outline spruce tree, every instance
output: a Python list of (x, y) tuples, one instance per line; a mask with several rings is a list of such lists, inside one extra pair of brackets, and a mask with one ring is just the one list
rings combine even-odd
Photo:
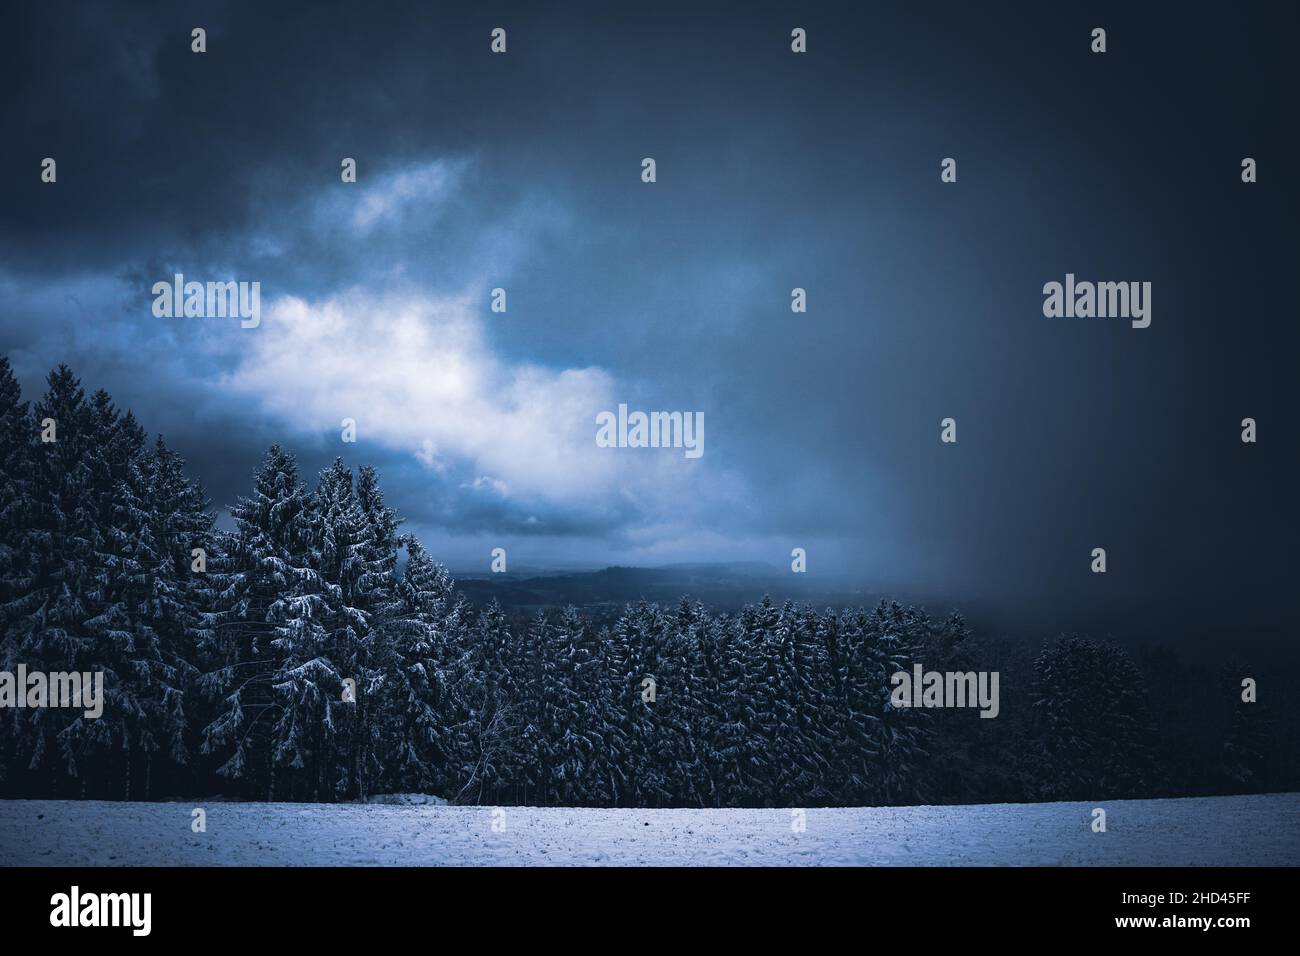
[[(656, 710), (660, 672), (660, 657), (667, 624), (658, 606), (643, 600), (628, 606), (612, 630), (615, 676), (614, 689), (618, 695), (618, 706), (621, 711), (619, 730), (626, 742), (627, 761), (624, 770), (622, 802), (634, 806), (661, 806), (671, 795), (666, 767), (656, 757), (660, 728)], [(654, 680), (655, 702), (649, 700), (650, 688), (646, 680)]]
[[(36, 511), (33, 443), (37, 440), (37, 429), (27, 402), (22, 401), (21, 389), (13, 373), (7, 356), (0, 355), (0, 669), (13, 674), (19, 662), (19, 623), (32, 612), (35, 567), (33, 562), (35, 542), (33, 538)], [(11, 780), (23, 721), (17, 708), (0, 714), (0, 784)]]
[(1268, 705), (1257, 700), (1246, 701), (1243, 696), (1242, 675), (1258, 673), (1258, 668), (1236, 663), (1223, 668), (1219, 675), (1218, 686), (1222, 688), (1229, 715), (1220, 748), (1219, 771), (1223, 783), (1234, 792), (1261, 792), (1268, 789), (1273, 765), (1273, 719)]
[(547, 800), (566, 806), (581, 805), (590, 801), (595, 778), (595, 757), (599, 732), (596, 710), (597, 700), (591, 695), (600, 691), (595, 672), (599, 663), (587, 624), (572, 606), (562, 612), (548, 617), (539, 639), (544, 642), (537, 708)]
[[(144, 489), (136, 499), (142, 501), (136, 576), (132, 582), (131, 606), (141, 623), (153, 633), (156, 642), (154, 670), (144, 704), (155, 740), (169, 761), (172, 772), (189, 764), (190, 745), (189, 699), (198, 677), (195, 649), (201, 637), (202, 613), (207, 599), (206, 564), (215, 558), (214, 517), (210, 503), (201, 487), (184, 474), (184, 460), (159, 437), (148, 454), (140, 459), (130, 486)], [(151, 750), (145, 754), (145, 796), (149, 795), (153, 769)]]
[[(96, 643), (85, 622), (95, 614), (100, 596), (100, 582), (96, 559), (101, 547), (94, 478), (103, 471), (93, 462), (97, 455), (91, 411), (79, 382), (68, 367), (62, 364), (47, 377), (48, 390), (34, 408), (32, 422), (39, 434), (32, 443), (32, 519), (20, 544), (29, 572), (30, 590), (10, 620), (11, 654), (31, 671), (94, 671)], [(63, 782), (70, 778), (78, 782), (74, 795), (84, 792), (86, 781), (81, 760), (85, 750), (80, 736), (85, 723), (81, 710), (55, 708), (15, 710), (15, 756), (29, 771), (46, 773), (51, 794), (66, 793)]]
[(277, 793), (276, 767), (295, 760), (294, 744), (288, 738), (296, 725), (283, 723), (280, 683), (291, 654), (283, 642), (294, 620), (290, 603), (298, 600), (304, 579), (317, 580), (317, 574), (309, 566), (311, 535), (308, 494), (299, 479), (295, 458), (278, 445), (272, 445), (255, 475), (252, 495), (242, 498), (229, 510), (237, 528), (221, 537), (221, 562), (212, 575), (213, 608), (208, 612), (203, 650), (207, 667), (200, 684), (207, 695), (215, 700), (215, 708), (203, 730), (202, 752), (219, 757), (218, 775), (244, 782), (254, 792), (273, 800)]
[(751, 661), (754, 657), (749, 644), (751, 630), (745, 623), (749, 615), (743, 612), (735, 617), (724, 616), (711, 624), (712, 639), (704, 646), (703, 659), (705, 674), (704, 690), (707, 718), (705, 726), (709, 734), (708, 775), (714, 793), (712, 805), (722, 807), (744, 806), (752, 802), (752, 794), (758, 780), (758, 736), (750, 730), (756, 713), (752, 706)]
[(147, 466), (144, 460), (145, 433), (130, 412), (121, 415), (106, 392), (98, 389), (89, 401), (90, 454), (87, 459), (90, 470), (89, 504), (95, 525), (91, 557), (95, 586), (84, 607), (88, 615), (83, 624), (93, 646), (93, 669), (103, 671), (105, 706), (99, 719), (76, 722), (65, 731), (68, 740), (91, 766), (95, 778), (105, 786), (112, 780), (125, 800), (133, 796), (133, 777), (142, 771), (158, 748), (158, 704), (178, 677), (163, 659), (162, 641), (145, 612), (147, 567), (150, 557)]
[(22, 401), (21, 389), (13, 373), (7, 356), (0, 355), (0, 629), (0, 641), (9, 637), (8, 623), (11, 615), (23, 613), (24, 608), (13, 603), (20, 600), (30, 589), (32, 571), (27, 550), (32, 545), (28, 538), (35, 514), (33, 444), (36, 439), (37, 429), (27, 402)]
[(469, 747), (468, 773), (457, 796), (458, 801), (502, 803), (519, 801), (519, 786), (525, 762), (520, 733), (523, 717), (519, 646), (515, 639), (507, 616), (494, 598), (473, 620), (469, 627), (469, 665), (476, 678), (463, 696), (469, 717), (467, 736)]
[(387, 784), (400, 791), (434, 791), (454, 799), (483, 785), (482, 768), (477, 766), (469, 724), (474, 718), (472, 709), (475, 699), (469, 650), (464, 645), (461, 620), (464, 606), (454, 600), (453, 583), (445, 568), (433, 561), (413, 537), (403, 539), (408, 555), (405, 570), (395, 585), (389, 603), (382, 609), (376, 633), (382, 694), (377, 704), (380, 714), (377, 748)]
[(1116, 644), (1065, 635), (1043, 650), (1035, 662), (1034, 707), (1039, 727), (1037, 771), (1041, 799), (1090, 799), (1102, 794), (1109, 799), (1148, 796), (1159, 780), (1152, 745), (1154, 730), (1148, 714), (1145, 683), (1135, 665)]

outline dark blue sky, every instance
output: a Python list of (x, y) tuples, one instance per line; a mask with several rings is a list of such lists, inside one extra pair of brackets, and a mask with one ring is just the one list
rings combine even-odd
[[(63, 360), (182, 450), (219, 504), (243, 491), (266, 444), (279, 439), (298, 452), (308, 475), (335, 456), (379, 465), (390, 498), (452, 567), (478, 567), (498, 545), (520, 566), (588, 566), (728, 559), (787, 565), (791, 547), (808, 548), (810, 573), (945, 600), (1040, 608), (1066, 628), (1083, 614), (1281, 627), (1295, 535), (1295, 239), (1294, 4), (1237, 9), (1083, 4), (892, 4), (487, 5), (473, 14), (434, 13), (427, 4), (51, 4), (25, 4), (7, 14), (0, 161), (0, 341), (32, 397), (50, 366)], [(256, 330), (220, 319), (155, 319), (149, 287), (178, 271), (193, 279), (261, 281), (264, 319)], [(705, 413), (706, 454), (594, 447), (594, 415), (617, 406)], [(1152, 282), (1153, 323), (1043, 317), (1042, 285), (1065, 277)], [(1240, 182), (1241, 157), (1259, 160), (1259, 183)], [(1259, 444), (1239, 442), (1244, 416), (1259, 420)], [(1108, 575), (1089, 573), (1089, 552), (1107, 548)], [(359, 443), (340, 444), (338, 422), (357, 419)], [(191, 27), (208, 29), (208, 53), (190, 53)], [(958, 420), (957, 445), (938, 442), (943, 417)], [(1108, 53), (1089, 52), (1092, 27), (1108, 29)], [(356, 157), (360, 181), (340, 183), (341, 158)], [(489, 32), (507, 28), (508, 53), (490, 54)], [(808, 30), (808, 54), (789, 52), (793, 27)], [(508, 313), (489, 312), (491, 288), (507, 289)], [(58, 159), (58, 183), (39, 182), (43, 157)], [(958, 183), (940, 183), (939, 162), (957, 158)], [(808, 289), (808, 313), (789, 311), (794, 286)], [(657, 159), (657, 183), (639, 181), (644, 156)]]

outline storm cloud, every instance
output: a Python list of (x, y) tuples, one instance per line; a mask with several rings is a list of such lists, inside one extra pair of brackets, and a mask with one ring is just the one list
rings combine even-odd
[[(574, 566), (736, 559), (784, 565), (793, 546), (809, 549), (809, 572), (918, 595), (1048, 607), (1069, 627), (1081, 611), (1202, 620), (1198, 607), (1240, 607), (1258, 628), (1275, 624), (1294, 530), (1294, 343), (1295, 187), (1284, 168), (1296, 144), (1281, 94), (1293, 9), (1269, 31), (1143, 11), (1016, 7), (1013, 13), (944, 4), (924, 18), (902, 5), (849, 12), (843, 6), (530, 4), (458, 13), (401, 4), (53, 5), (13, 10), (0, 127), (0, 344), (34, 398), (49, 367), (64, 361), (180, 449), (220, 504), (243, 492), (265, 445), (280, 440), (299, 453), (308, 474), (334, 457), (379, 465), (389, 497), (433, 550), (455, 565), (480, 565), (497, 544), (528, 565)], [(1068, 274), (1151, 282), (1159, 309), (1152, 324), (1043, 317), (1042, 284)], [(706, 455), (596, 447), (595, 415), (618, 407), (702, 411), (709, 426)], [(150, 286), (174, 276), (261, 282), (263, 322), (153, 317)], [(1095, 19), (1106, 20), (1112, 50), (1091, 60), (1086, 39)], [(1244, 189), (1235, 171), (1243, 155), (1260, 157), (1261, 182)], [(1247, 414), (1260, 421), (1260, 443), (1244, 448), (1237, 424)], [(492, 56), (487, 37), (496, 25), (509, 29), (509, 53)], [(809, 54), (790, 54), (790, 27), (808, 29)], [(1104, 581), (1087, 570), (1095, 546), (1111, 557)], [(940, 184), (940, 160), (957, 158), (958, 182)], [(40, 183), (40, 160), (57, 158), (58, 183)], [(190, 52), (192, 27), (208, 29), (208, 53)], [(939, 422), (956, 418), (958, 443), (940, 444)], [(357, 421), (358, 443), (339, 443), (341, 419)], [(790, 312), (792, 288), (807, 289), (808, 312)], [(641, 183), (640, 161), (656, 158), (658, 182)], [(340, 182), (342, 158), (357, 160), (357, 183)], [(507, 290), (508, 312), (490, 311), (492, 289)]]

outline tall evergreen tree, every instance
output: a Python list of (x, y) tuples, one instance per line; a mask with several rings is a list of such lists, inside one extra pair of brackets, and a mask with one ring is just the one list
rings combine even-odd
[(24, 610), (12, 604), (27, 594), (31, 584), (31, 571), (27, 550), (31, 545), (28, 536), (35, 514), (33, 444), (36, 439), (37, 430), (27, 402), (22, 401), (21, 388), (14, 375), (7, 356), (0, 355), (0, 628), (0, 641), (7, 636), (10, 616)]
[(278, 684), (284, 682), (286, 666), (302, 666), (293, 655), (308, 642), (307, 636), (294, 631), (295, 620), (307, 631), (312, 617), (294, 611), (309, 610), (317, 574), (310, 566), (311, 532), (310, 502), (292, 455), (273, 444), (255, 475), (253, 492), (230, 509), (236, 528), (222, 537), (221, 563), (213, 575), (215, 604), (206, 617), (204, 652), (208, 667), (201, 681), (204, 691), (218, 702), (204, 729), (202, 751), (220, 758), (217, 775), (242, 781), (271, 800), (277, 795), (276, 767), (298, 761), (300, 770), (306, 766), (300, 751), (306, 741), (293, 739), (295, 728), (305, 731), (291, 710), (286, 718)]
[(542, 661), (537, 712), (545, 790), (543, 801), (567, 805), (581, 805), (590, 801), (592, 788), (596, 784), (594, 768), (599, 731), (596, 713), (598, 701), (592, 695), (599, 692), (595, 671), (599, 663), (588, 625), (572, 606), (560, 613), (550, 615), (541, 623)]
[(382, 693), (378, 705), (382, 717), (377, 747), (388, 784), (401, 791), (432, 790), (452, 797), (484, 785), (471, 739), (472, 707), (476, 699), (471, 683), (475, 677), (468, 648), (464, 647), (460, 628), (463, 605), (454, 600), (453, 583), (445, 568), (433, 561), (414, 538), (404, 540), (408, 555), (404, 572), (395, 585), (390, 602), (383, 608), (377, 630)]
[[(201, 636), (201, 614), (208, 595), (205, 578), (207, 561), (215, 556), (214, 519), (209, 501), (201, 487), (184, 474), (184, 460), (159, 437), (148, 455), (140, 457), (128, 487), (143, 490), (123, 500), (140, 508), (139, 547), (129, 603), (142, 626), (153, 633), (155, 655), (144, 705), (153, 734), (171, 764), (171, 771), (188, 764), (190, 755), (188, 699), (198, 677), (194, 651)], [(152, 748), (145, 751), (145, 796), (149, 796), (153, 769)]]
[(356, 658), (347, 664), (360, 674), (364, 684), (356, 702), (348, 759), (357, 791), (367, 790), (386, 775), (381, 752), (383, 715), (377, 695), (382, 693), (387, 653), (381, 642), (384, 636), (378, 633), (386, 609), (391, 608), (397, 583), (398, 531), (401, 522), (395, 510), (386, 505), (375, 468), (366, 464), (359, 469), (355, 490), (357, 517), (353, 547), (356, 575), (347, 597), (349, 604), (365, 614), (366, 628), (357, 647)]
[[(308, 509), (310, 573), (299, 576), (300, 593), (277, 609), (285, 628), (275, 641), (285, 658), (275, 685), (282, 696), (282, 726), (286, 745), (292, 748), (295, 766), (316, 762), (316, 791), (323, 796), (366, 796), (373, 771), (369, 713), (372, 694), (380, 677), (371, 659), (370, 614), (365, 608), (372, 596), (363, 583), (371, 571), (367, 561), (370, 546), (368, 522), (355, 493), (352, 472), (338, 459), (320, 475)], [(344, 694), (344, 679), (353, 681)]]
[(1234, 792), (1260, 792), (1268, 789), (1272, 767), (1274, 729), (1271, 711), (1267, 704), (1256, 700), (1246, 700), (1242, 684), (1243, 675), (1259, 672), (1257, 668), (1237, 663), (1224, 668), (1219, 679), (1228, 707), (1228, 723), (1221, 742), (1219, 770), (1224, 783)]
[(651, 710), (658, 731), (651, 742), (650, 760), (661, 768), (665, 789), (674, 805), (708, 806), (712, 789), (707, 755), (707, 731), (704, 718), (705, 703), (703, 698), (705, 681), (701, 643), (711, 636), (704, 622), (707, 616), (702, 607), (683, 598), (679, 603), (674, 618), (665, 620), (664, 640), (656, 677), (656, 701)]
[(471, 669), (476, 678), (463, 697), (467, 704), (469, 753), (467, 778), (456, 795), (458, 800), (497, 803), (519, 799), (519, 786), (525, 761), (519, 730), (523, 722), (522, 685), (518, 648), (507, 616), (494, 598), (472, 621), (469, 632)]
[(754, 655), (748, 643), (750, 629), (745, 626), (743, 615), (712, 620), (707, 626), (708, 639), (701, 651), (704, 674), (703, 691), (706, 719), (704, 726), (709, 746), (707, 760), (709, 785), (713, 790), (713, 806), (741, 806), (751, 802), (753, 790), (757, 780), (759, 739), (750, 729), (756, 713), (750, 705), (752, 682), (750, 676), (751, 661)]
[[(0, 355), (0, 669), (12, 673), (19, 662), (18, 623), (33, 611), (35, 532), (36, 508), (33, 444), (36, 440), (37, 429), (7, 356)], [(11, 778), (23, 722), (17, 709), (0, 715), (0, 784)]]
[[(659, 607), (643, 600), (627, 607), (612, 629), (612, 659), (615, 669), (613, 688), (617, 693), (621, 718), (617, 726), (626, 743), (627, 762), (625, 766), (621, 803), (634, 806), (661, 806), (671, 795), (666, 769), (655, 757), (659, 727), (656, 711), (660, 665), (667, 624)], [(654, 681), (655, 702), (649, 702), (649, 681)]]
[(1035, 662), (1035, 710), (1040, 725), (1038, 773), (1043, 799), (1087, 799), (1102, 794), (1110, 798), (1148, 796), (1159, 782), (1152, 744), (1154, 733), (1148, 714), (1145, 683), (1135, 665), (1117, 645), (1066, 635), (1044, 649)]
[[(130, 800), (133, 780), (159, 748), (159, 708), (170, 687), (178, 691), (178, 676), (164, 659), (162, 641), (144, 607), (151, 551), (145, 433), (131, 413), (120, 414), (107, 393), (99, 389), (89, 400), (90, 453), (87, 460), (91, 475), (88, 501), (94, 525), (90, 561), (95, 586), (87, 596), (83, 625), (91, 644), (95, 670), (103, 670), (105, 704), (101, 718), (76, 722), (65, 732), (70, 743), (89, 764), (96, 780), (119, 782), (121, 796)], [(175, 728), (175, 744), (183, 733)]]
[[(62, 364), (47, 378), (48, 390), (34, 408), (33, 420), (42, 437), (33, 443), (33, 515), (22, 542), (30, 587), (10, 621), (11, 654), (31, 671), (94, 671), (96, 656), (95, 642), (86, 622), (96, 613), (101, 587), (97, 558), (102, 546), (97, 510), (102, 498), (96, 494), (95, 478), (104, 472), (95, 460), (99, 454), (91, 409), (78, 379)], [(45, 772), (53, 795), (67, 792), (62, 784), (68, 778), (78, 781), (75, 793), (82, 793), (87, 783), (81, 762), (85, 749), (81, 736), (87, 722), (80, 711), (57, 708), (36, 708), (15, 712), (15, 756), (30, 772)]]

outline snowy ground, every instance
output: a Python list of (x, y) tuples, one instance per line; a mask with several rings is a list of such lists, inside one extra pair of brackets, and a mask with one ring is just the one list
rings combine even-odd
[(1107, 833), (1091, 832), (1093, 803), (1069, 803), (943, 807), (807, 809), (805, 832), (793, 832), (790, 810), (612, 810), (537, 808), (494, 808), (391, 804), (347, 805), (213, 803), (206, 805), (206, 833), (191, 832), (191, 804), (39, 801), (0, 801), (0, 865), (708, 865), (1300, 865), (1300, 794), (1107, 802)]

